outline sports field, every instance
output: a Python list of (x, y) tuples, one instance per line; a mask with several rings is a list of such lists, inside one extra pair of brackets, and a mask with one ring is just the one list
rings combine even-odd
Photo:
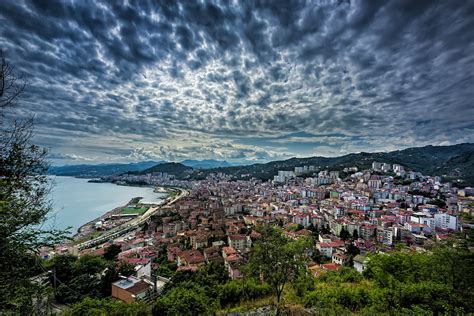
[(144, 214), (148, 209), (150, 207), (141, 206), (143, 207), (127, 207), (122, 209), (120, 213), (124, 215), (132, 215), (130, 214), (136, 215), (134, 214), (140, 215)]

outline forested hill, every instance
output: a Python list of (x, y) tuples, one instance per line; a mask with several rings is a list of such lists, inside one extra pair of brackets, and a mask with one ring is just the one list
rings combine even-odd
[(152, 167), (142, 171), (138, 173), (140, 174), (144, 174), (158, 172), (165, 172), (171, 174), (183, 176), (183, 174), (189, 174), (193, 169), (192, 167), (188, 167), (180, 163), (169, 162), (171, 163), (164, 163), (158, 164)]
[(48, 171), (49, 174), (60, 176), (64, 176), (87, 177), (91, 178), (96, 177), (108, 176), (125, 172), (134, 171), (141, 171), (156, 165), (163, 162), (155, 161), (142, 161), (144, 162), (128, 163), (123, 163), (103, 164), (93, 165), (87, 164), (77, 165), (55, 166), (50, 167)]
[(373, 161), (400, 164), (411, 170), (419, 171), (424, 174), (446, 176), (457, 179), (463, 179), (467, 185), (474, 185), (474, 144), (470, 143), (465, 143), (449, 146), (433, 146), (417, 147), (389, 152), (366, 153), (366, 152), (345, 155), (338, 157), (322, 157), (296, 158), (280, 161), (275, 161), (263, 164), (258, 164), (201, 170), (194, 170), (191, 176), (194, 178), (202, 178), (211, 173), (217, 173), (219, 172), (235, 176), (239, 178), (255, 177), (264, 180), (270, 179), (280, 170), (293, 170), (295, 166), (313, 165), (322, 169), (337, 170), (341, 170), (346, 167), (356, 166), (360, 169), (370, 168)]

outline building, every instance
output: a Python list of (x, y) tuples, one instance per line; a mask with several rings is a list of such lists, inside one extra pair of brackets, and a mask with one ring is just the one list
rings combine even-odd
[(206, 260), (203, 254), (198, 250), (194, 249), (189, 249), (191, 250), (186, 250), (181, 252), (177, 257), (177, 265), (180, 266), (184, 265), (185, 266), (197, 266), (202, 265), (206, 263)]
[(334, 240), (336, 241), (324, 242), (317, 242), (316, 247), (319, 251), (321, 255), (328, 258), (332, 258), (332, 255), (334, 251), (338, 248), (343, 248), (345, 245), (344, 241), (340, 240)]
[(371, 176), (368, 182), (368, 187), (371, 189), (379, 190), (382, 184), (382, 183), (379, 177), (377, 176)]
[(443, 213), (439, 213), (434, 215), (435, 225), (436, 228), (442, 229), (446, 229), (457, 230), (458, 226), (458, 221), (457, 217), (449, 214)]
[(310, 225), (310, 218), (309, 214), (295, 214), (292, 219), (292, 222), (296, 224), (300, 225), (306, 228), (307, 227)]
[(364, 224), (360, 226), (359, 236), (363, 239), (365, 240), (369, 240), (370, 239), (376, 235), (376, 231), (377, 227), (376, 225)]
[(138, 278), (132, 276), (118, 281), (117, 281), (112, 284), (112, 297), (119, 299), (128, 303), (131, 303), (138, 300), (144, 299), (149, 291), (151, 291), (153, 288), (152, 284)]
[(228, 242), (229, 246), (241, 251), (251, 247), (251, 241), (250, 237), (245, 235), (239, 234), (234, 234), (236, 235), (232, 235), (228, 236)]
[(393, 169), (396, 174), (399, 174), (404, 172), (405, 171), (403, 166), (398, 164), (393, 164)]
[(382, 166), (383, 165), (379, 162), (374, 161), (372, 164), (372, 169), (376, 171), (380, 171)]
[(360, 273), (362, 273), (367, 267), (367, 263), (368, 259), (364, 256), (360, 255), (356, 255), (353, 259), (353, 267)]
[(382, 163), (381, 170), (384, 172), (389, 172), (391, 169), (391, 165), (387, 163)]
[(394, 235), (392, 227), (387, 227), (387, 228), (380, 226), (378, 226), (377, 229), (377, 233), (376, 238), (377, 236), (377, 241), (386, 245), (391, 246), (394, 242)]
[(332, 262), (337, 264), (340, 265), (344, 265), (346, 264), (348, 260), (348, 256), (342, 253), (337, 252), (332, 255)]

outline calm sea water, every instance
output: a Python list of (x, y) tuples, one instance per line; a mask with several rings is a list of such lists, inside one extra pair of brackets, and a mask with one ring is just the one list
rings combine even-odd
[(144, 202), (159, 202), (167, 196), (162, 193), (155, 193), (152, 188), (146, 187), (141, 187), (121, 186), (109, 183), (89, 183), (87, 179), (81, 179), (70, 177), (51, 177), (54, 186), (50, 194), (50, 198), (53, 205), (53, 210), (43, 227), (48, 228), (54, 227), (60, 230), (72, 225), (71, 233), (75, 233), (79, 227), (86, 223), (119, 206), (126, 204), (131, 198), (141, 196)]

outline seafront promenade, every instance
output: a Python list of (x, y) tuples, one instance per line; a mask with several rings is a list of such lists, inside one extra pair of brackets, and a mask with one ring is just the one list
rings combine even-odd
[(171, 205), (183, 197), (188, 195), (190, 193), (186, 190), (181, 188), (172, 188), (175, 190), (179, 191), (179, 194), (173, 197), (170, 196), (160, 203), (158, 206), (150, 208), (146, 213), (123, 224), (110, 230), (99, 236), (90, 240), (85, 241), (74, 246), (78, 251), (79, 251), (97, 246), (124, 235), (136, 229), (152, 216), (158, 210), (162, 207), (169, 205)]

